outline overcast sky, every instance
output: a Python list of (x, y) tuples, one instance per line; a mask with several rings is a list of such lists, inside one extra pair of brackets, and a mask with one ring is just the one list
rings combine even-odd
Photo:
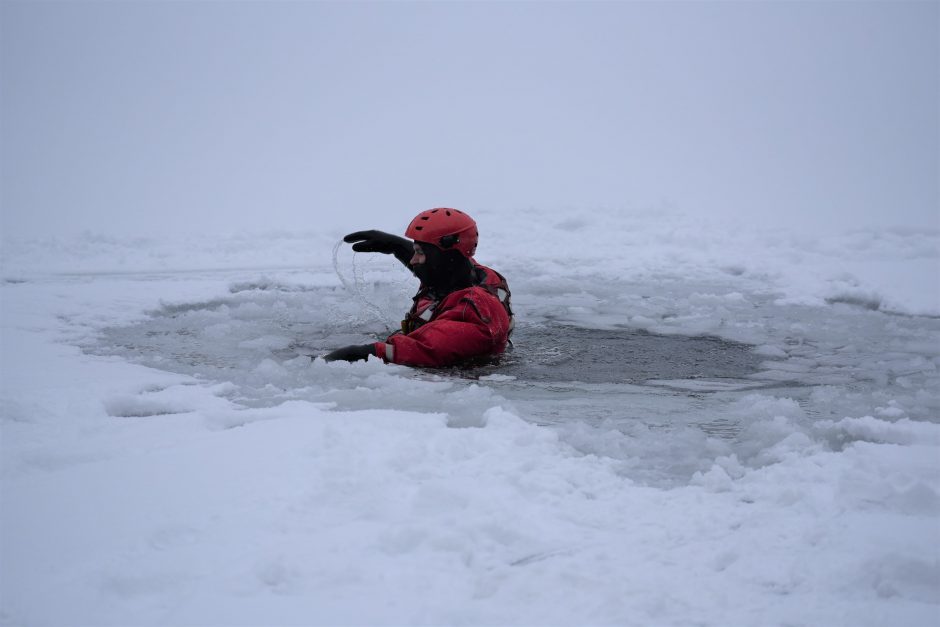
[(940, 227), (940, 2), (397, 3), (229, 2), (0, 2), (3, 233), (20, 237), (87, 230), (114, 234), (316, 227), (324, 222), (402, 230), (414, 212), (446, 204), (467, 210), (539, 207), (552, 214), (569, 207), (611, 210), (671, 206), (693, 214), (733, 215), (750, 222), (804, 224), (810, 229), (864, 224)]

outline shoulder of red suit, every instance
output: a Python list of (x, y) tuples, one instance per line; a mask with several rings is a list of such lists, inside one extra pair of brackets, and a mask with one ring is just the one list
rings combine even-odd
[(499, 300), (487, 289), (478, 285), (468, 287), (458, 290), (451, 293), (444, 298), (438, 308), (441, 308), (456, 303), (465, 298), (471, 297), (475, 300), (488, 300), (492, 299), (495, 303), (499, 304)]

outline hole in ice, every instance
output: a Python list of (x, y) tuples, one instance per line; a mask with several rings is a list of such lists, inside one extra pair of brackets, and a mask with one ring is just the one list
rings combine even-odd
[[(362, 296), (378, 302), (366, 308), (337, 287), (297, 286), (266, 278), (230, 285), (229, 294), (197, 302), (169, 303), (150, 313), (150, 317), (131, 325), (101, 329), (96, 344), (85, 349), (93, 353), (121, 356), (152, 367), (210, 379), (259, 386), (271, 383), (285, 390), (293, 388), (303, 377), (298, 370), (292, 379), (279, 367), (298, 357), (321, 355), (343, 345), (368, 343), (387, 336), (399, 319), (387, 312), (405, 310), (396, 299), (402, 297), (391, 284)], [(521, 382), (572, 382), (618, 384), (648, 384), (696, 393), (758, 386), (750, 379), (768, 359), (750, 345), (709, 336), (660, 335), (634, 328), (593, 329), (550, 322), (531, 325), (520, 319), (513, 337), (514, 346), (494, 364), (470, 369), (447, 369), (442, 372), (467, 380), (497, 375)], [(136, 415), (159, 413), (159, 408), (137, 407), (115, 412)], [(289, 369), (292, 373), (300, 367), (294, 363)]]
[[(151, 318), (129, 326), (102, 329), (97, 346), (88, 349), (99, 354), (117, 354), (152, 367), (219, 380), (238, 381), (245, 378), (261, 385), (280, 370), (277, 365), (300, 357), (321, 355), (339, 346), (372, 342), (387, 335), (372, 322), (358, 321), (341, 325), (309, 317), (310, 298), (322, 303), (323, 295), (293, 293), (273, 295), (263, 291), (250, 295), (240, 292), (231, 297), (199, 303), (171, 305), (152, 313)], [(602, 330), (555, 324), (529, 325), (519, 324), (513, 336), (514, 346), (496, 362), (479, 367), (440, 369), (433, 371), (466, 379), (479, 379), (496, 375), (521, 382), (568, 382), (657, 385), (695, 392), (729, 390), (762, 384), (745, 379), (758, 371), (767, 358), (755, 352), (751, 345), (708, 336), (659, 335), (632, 328)], [(142, 415), (160, 412), (157, 408), (134, 407), (117, 411), (121, 414)]]

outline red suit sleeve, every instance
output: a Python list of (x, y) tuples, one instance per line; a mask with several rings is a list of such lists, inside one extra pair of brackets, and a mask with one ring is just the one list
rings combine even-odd
[(479, 288), (471, 288), (453, 294), (441, 303), (438, 314), (430, 321), (409, 334), (397, 334), (375, 345), (378, 356), (394, 363), (415, 366), (448, 366), (473, 357), (496, 355), (504, 351), (507, 342), (509, 319), (502, 304), (494, 296)]

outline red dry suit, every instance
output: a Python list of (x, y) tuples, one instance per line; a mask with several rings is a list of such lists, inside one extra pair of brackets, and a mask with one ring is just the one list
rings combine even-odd
[(491, 357), (501, 353), (505, 350), (513, 324), (508, 283), (498, 272), (473, 262), (477, 281), (473, 286), (455, 291), (437, 301), (424, 285), (414, 297), (414, 304), (402, 324), (402, 331), (392, 335), (384, 342), (375, 343), (376, 354), (387, 362), (406, 365), (438, 367), (453, 365), (470, 359)]

